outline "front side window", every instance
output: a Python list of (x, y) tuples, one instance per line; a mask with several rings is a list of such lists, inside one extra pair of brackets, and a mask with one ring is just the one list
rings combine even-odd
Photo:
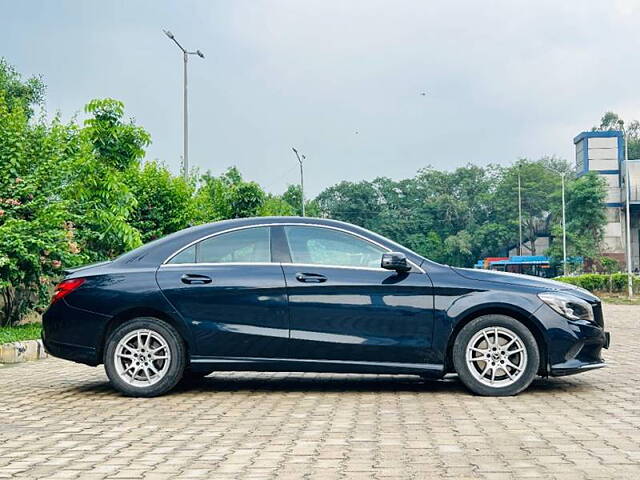
[(320, 227), (286, 226), (285, 231), (290, 250), (293, 263), (327, 265), (351, 267), (367, 267), (371, 268), (380, 267), (382, 255), (386, 250), (365, 240), (341, 231)]
[(271, 263), (270, 244), (270, 227), (255, 227), (224, 233), (204, 240), (184, 250), (172, 258), (169, 263), (212, 263)]

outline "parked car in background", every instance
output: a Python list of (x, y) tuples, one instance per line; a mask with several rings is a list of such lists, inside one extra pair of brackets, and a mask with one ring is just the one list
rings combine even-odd
[(202, 377), (214, 371), (301, 371), (411, 374), (436, 379), (455, 372), (466, 387), (479, 395), (514, 395), (527, 388), (535, 377), (566, 375), (604, 366), (600, 351), (609, 345), (599, 298), (573, 286), (529, 276), (451, 267), (431, 261), (386, 238), (356, 226), (332, 220), (288, 217), (229, 220), (190, 228), (152, 242), (111, 261), (72, 270), (58, 286), (44, 317), (43, 341), (51, 355), (95, 366), (103, 363), (113, 386), (126, 395), (149, 397), (169, 392), (182, 378)]

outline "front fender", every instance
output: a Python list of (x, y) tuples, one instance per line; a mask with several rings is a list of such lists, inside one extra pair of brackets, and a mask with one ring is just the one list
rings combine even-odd
[[(451, 270), (442, 268), (428, 272), (433, 282), (434, 308), (434, 337), (431, 361), (447, 364), (449, 349), (458, 331), (470, 320), (481, 315), (493, 313), (509, 315), (520, 320), (533, 330), (537, 340), (542, 343), (542, 348), (546, 353), (546, 346), (548, 342), (545, 325), (533, 314), (544, 304), (537, 296), (537, 290), (525, 287), (503, 286), (495, 284), (488, 285), (484, 282), (466, 279), (456, 274), (452, 275)], [(543, 366), (547, 365), (546, 357)]]

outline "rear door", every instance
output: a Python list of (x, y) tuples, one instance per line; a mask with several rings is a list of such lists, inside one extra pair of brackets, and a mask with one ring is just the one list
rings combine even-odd
[(164, 294), (192, 329), (197, 347), (196, 356), (222, 357), (253, 357), (276, 358), (286, 356), (289, 330), (285, 282), (280, 264), (271, 262), (271, 229), (267, 225), (233, 230), (210, 237), (187, 247), (158, 269), (157, 281)]
[(291, 321), (289, 354), (293, 358), (377, 362), (422, 363), (426, 361), (432, 343), (433, 327), (433, 296), (429, 277), (416, 267), (407, 273), (398, 273), (380, 268), (381, 256), (387, 249), (348, 232), (319, 226), (284, 226), (291, 262), (282, 264), (286, 280)]

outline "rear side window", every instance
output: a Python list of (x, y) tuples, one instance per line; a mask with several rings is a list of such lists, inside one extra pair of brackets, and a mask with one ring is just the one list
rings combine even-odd
[(270, 227), (254, 227), (235, 231), (218, 235), (204, 240), (184, 250), (172, 258), (169, 263), (173, 264), (190, 263), (271, 263), (270, 242)]
[(173, 257), (169, 262), (173, 264), (196, 263), (196, 248), (194, 244), (192, 246), (182, 251)]

